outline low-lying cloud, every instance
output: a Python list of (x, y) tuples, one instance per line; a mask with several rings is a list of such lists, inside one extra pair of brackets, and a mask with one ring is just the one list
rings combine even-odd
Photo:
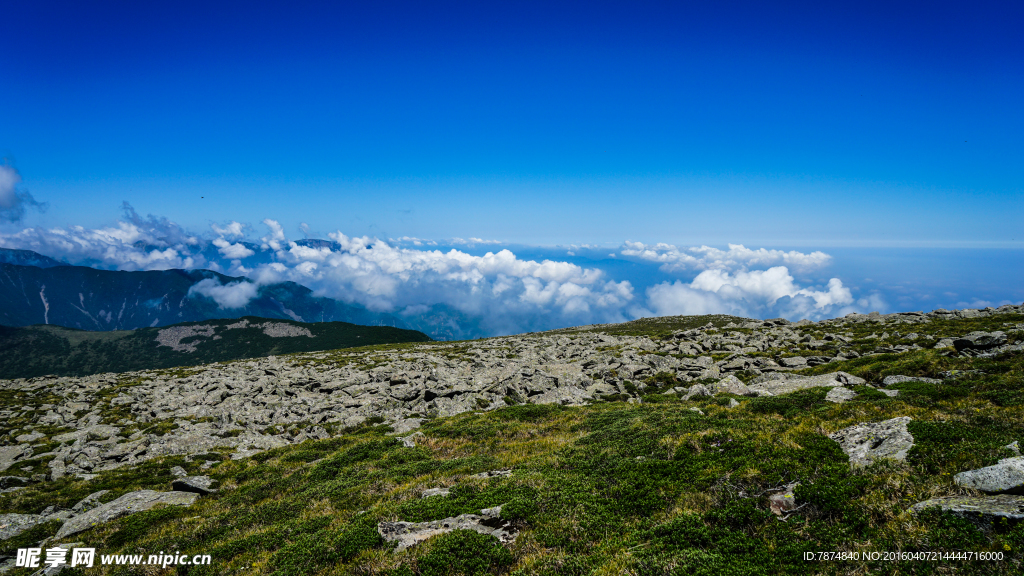
[[(260, 286), (289, 280), (310, 287), (317, 294), (403, 317), (427, 314), (440, 305), (472, 319), (481, 334), (499, 334), (572, 325), (623, 321), (645, 315), (725, 313), (751, 317), (821, 318), (861, 309), (869, 301), (856, 299), (837, 277), (820, 286), (800, 285), (789, 271), (819, 268), (830, 262), (828, 254), (748, 248), (734, 243), (725, 250), (705, 246), (682, 249), (666, 244), (647, 245), (628, 241), (619, 251), (625, 258), (660, 264), (661, 271), (677, 278), (639, 289), (628, 279), (611, 277), (603, 270), (556, 259), (527, 260), (504, 248), (476, 256), (456, 248), (440, 249), (431, 241), (408, 238), (387, 241), (367, 236), (351, 237), (338, 230), (324, 239), (290, 239), (278, 221), (264, 219), (265, 235), (247, 239), (251, 229), (242, 223), (214, 224), (206, 235), (191, 234), (165, 218), (140, 216), (125, 203), (124, 218), (114, 226), (98, 229), (75, 227), (56, 229), (28, 228), (14, 234), (0, 235), (0, 246), (33, 250), (74, 263), (124, 270), (205, 268), (250, 280), (225, 284), (209, 278), (193, 286), (193, 297), (209, 297), (224, 309), (240, 308), (256, 297)], [(473, 237), (466, 245), (490, 243)]]
[(257, 285), (248, 281), (237, 281), (223, 285), (217, 279), (207, 278), (190, 287), (188, 294), (189, 298), (199, 295), (213, 299), (221, 309), (236, 309), (244, 307), (258, 295), (259, 289)]
[(728, 244), (728, 251), (706, 246), (683, 248), (668, 244), (660, 243), (651, 245), (627, 241), (619, 252), (623, 255), (662, 264), (661, 269), (666, 272), (678, 272), (690, 270), (708, 270), (712, 269), (727, 270), (743, 270), (753, 267), (781, 264), (800, 270), (808, 270), (822, 267), (830, 262), (831, 256), (819, 251), (808, 253), (793, 251), (771, 250), (763, 248), (755, 250), (747, 248), (741, 244)]

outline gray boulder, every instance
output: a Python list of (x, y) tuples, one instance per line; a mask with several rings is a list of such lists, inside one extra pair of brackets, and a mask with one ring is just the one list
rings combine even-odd
[(912, 514), (930, 508), (937, 508), (986, 527), (1002, 519), (1014, 523), (1024, 520), (1024, 496), (1010, 495), (997, 495), (980, 497), (964, 496), (959, 496), (936, 498), (918, 503), (911, 507)]
[(712, 392), (705, 386), (700, 384), (697, 384), (689, 388), (688, 392), (684, 395), (683, 400), (689, 400), (695, 397), (708, 397), (712, 396)]
[(750, 388), (735, 376), (729, 375), (715, 383), (712, 387), (715, 393), (723, 393), (743, 396), (754, 395)]
[(465, 514), (436, 521), (414, 523), (410, 522), (381, 522), (378, 526), (378, 533), (387, 541), (398, 543), (394, 552), (398, 552), (415, 545), (433, 536), (444, 534), (457, 530), (472, 530), (479, 533), (496, 537), (501, 543), (506, 544), (515, 540), (517, 533), (508, 522), (500, 518), (501, 506), (493, 508), (481, 510), (479, 514)]
[(1000, 460), (997, 464), (979, 469), (963, 472), (954, 476), (954, 481), (962, 487), (971, 488), (990, 494), (1011, 494), (1024, 495), (1024, 455)]
[(958, 352), (968, 349), (979, 350), (983, 350), (995, 347), (1006, 343), (1007, 337), (1005, 333), (1000, 331), (994, 332), (986, 332), (976, 331), (956, 339), (953, 341), (953, 345)]
[(69, 519), (55, 535), (58, 539), (87, 530), (93, 527), (124, 516), (148, 510), (160, 504), (179, 506), (191, 506), (200, 495), (187, 492), (160, 492), (149, 490), (141, 490), (126, 494), (115, 500), (97, 507), (82, 514)]
[(832, 440), (836, 441), (849, 457), (851, 465), (855, 467), (867, 466), (880, 459), (885, 458), (904, 461), (909, 450), (914, 444), (913, 436), (907, 431), (907, 424), (911, 421), (911, 417), (901, 417), (875, 423), (863, 423), (852, 426), (829, 435)]
[(179, 478), (171, 482), (171, 487), (173, 491), (182, 492), (189, 492), (201, 495), (206, 495), (217, 492), (212, 487), (216, 481), (207, 476), (186, 476), (188, 477)]

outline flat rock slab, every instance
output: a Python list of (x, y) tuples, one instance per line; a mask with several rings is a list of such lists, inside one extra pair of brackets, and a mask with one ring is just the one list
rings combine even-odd
[(942, 380), (930, 378), (922, 377), (899, 375), (893, 375), (891, 376), (887, 376), (883, 379), (882, 384), (884, 386), (890, 386), (905, 382), (921, 382), (933, 384), (938, 384), (942, 383)]
[(914, 439), (907, 429), (907, 424), (911, 421), (911, 417), (901, 417), (874, 423), (861, 423), (833, 433), (828, 437), (838, 443), (842, 449), (849, 457), (851, 465), (855, 467), (867, 466), (880, 459), (886, 458), (904, 461), (909, 450), (914, 444)]
[(423, 491), (420, 498), (426, 498), (439, 496), (443, 497), (447, 497), (450, 493), (450, 489), (446, 488), (432, 488)]
[(831, 373), (817, 376), (798, 376), (786, 374), (779, 374), (773, 379), (750, 385), (750, 389), (754, 391), (765, 391), (775, 395), (793, 392), (800, 390), (818, 387), (832, 387), (850, 385), (862, 385), (867, 382), (863, 379), (841, 371)]
[(87, 530), (93, 527), (113, 520), (120, 517), (148, 510), (160, 504), (179, 506), (191, 506), (200, 495), (189, 492), (160, 492), (149, 490), (141, 490), (126, 494), (111, 502), (102, 505), (70, 519), (63, 525), (56, 535), (58, 539)]
[(479, 533), (496, 537), (503, 544), (512, 542), (517, 535), (508, 522), (500, 518), (501, 506), (493, 508), (481, 510), (480, 514), (465, 514), (441, 520), (415, 523), (409, 522), (383, 522), (378, 525), (378, 533), (387, 541), (393, 541), (398, 543), (395, 553), (415, 545), (431, 537), (448, 533), (457, 530), (472, 530)]
[(995, 495), (978, 497), (962, 496), (948, 497), (931, 499), (912, 506), (911, 511), (916, 513), (929, 508), (937, 508), (982, 525), (990, 525), (997, 520), (1004, 519), (1014, 523), (1024, 520), (1024, 496), (1010, 495)]
[(996, 465), (959, 473), (953, 477), (958, 485), (979, 490), (991, 494), (1011, 494), (1024, 495), (1024, 455), (1000, 460)]
[(32, 450), (30, 446), (23, 444), (24, 445), (4, 446), (0, 446), (0, 473), (8, 468), (19, 458), (27, 454), (31, 454)]
[(30, 514), (0, 514), (0, 541), (9, 539), (39, 524), (45, 523), (50, 519), (45, 516)]
[(843, 403), (856, 397), (857, 393), (847, 388), (840, 386), (838, 386), (831, 389), (826, 395), (825, 400), (834, 403)]

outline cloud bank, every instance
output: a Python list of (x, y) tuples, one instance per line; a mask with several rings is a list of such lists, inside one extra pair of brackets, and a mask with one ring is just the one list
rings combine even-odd
[[(823, 318), (861, 309), (876, 302), (856, 299), (837, 277), (820, 286), (799, 285), (790, 271), (820, 268), (830, 261), (828, 254), (748, 248), (734, 243), (724, 250), (705, 246), (682, 249), (666, 244), (647, 245), (628, 241), (619, 251), (627, 259), (658, 264), (661, 271), (678, 278), (638, 289), (628, 279), (612, 278), (602, 270), (556, 259), (524, 260), (507, 248), (476, 256), (455, 248), (439, 249), (434, 242), (406, 237), (387, 241), (366, 236), (351, 237), (338, 230), (324, 239), (290, 239), (279, 221), (264, 219), (265, 234), (259, 238), (247, 237), (253, 229), (241, 223), (213, 224), (205, 235), (190, 233), (165, 218), (138, 215), (126, 202), (122, 219), (113, 226), (97, 229), (77, 227), (53, 229), (31, 228), (0, 236), (0, 246), (33, 250), (74, 263), (124, 270), (205, 268), (251, 280), (223, 285), (212, 279), (198, 283), (189, 294), (212, 298), (222, 309), (240, 308), (256, 297), (260, 286), (289, 280), (310, 287), (316, 294), (407, 317), (433, 313), (440, 306), (473, 320), (477, 334), (500, 334), (592, 323), (619, 322), (645, 315), (725, 313), (751, 317)], [(473, 244), (491, 243), (474, 238)]]
[(823, 252), (817, 251), (807, 254), (794, 251), (769, 250), (762, 248), (755, 250), (749, 249), (740, 244), (729, 244), (727, 250), (704, 246), (681, 249), (673, 245), (661, 243), (651, 245), (627, 241), (620, 251), (622, 255), (641, 259), (646, 261), (662, 263), (661, 270), (668, 272), (678, 272), (688, 270), (702, 270), (717, 269), (722, 270), (745, 269), (752, 267), (782, 264), (801, 270), (808, 270), (822, 267), (830, 262), (831, 257)]

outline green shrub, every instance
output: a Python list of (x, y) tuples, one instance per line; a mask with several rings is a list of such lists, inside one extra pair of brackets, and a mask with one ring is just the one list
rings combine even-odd
[(514, 556), (495, 537), (478, 533), (470, 530), (457, 530), (436, 538), (431, 544), (430, 551), (419, 559), (418, 567), (422, 576), (473, 576), (496, 572), (512, 564)]

